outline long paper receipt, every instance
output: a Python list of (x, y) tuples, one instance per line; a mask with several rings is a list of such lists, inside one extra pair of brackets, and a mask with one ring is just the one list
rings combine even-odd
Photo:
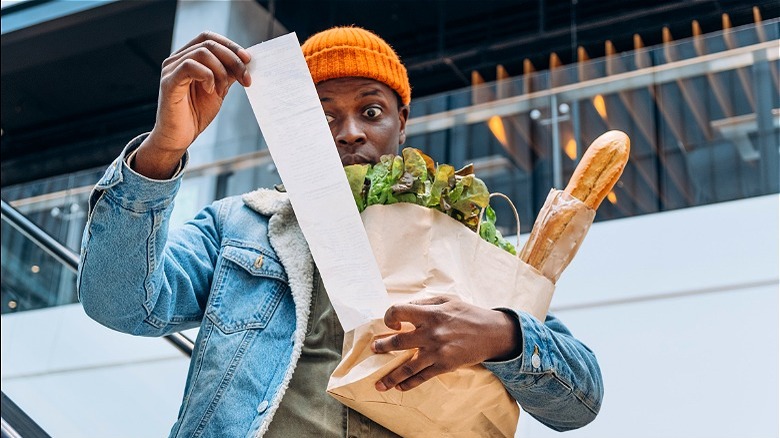
[(291, 33), (256, 45), (247, 49), (252, 57), (248, 67), (253, 82), (246, 92), (269, 150), (289, 197), (301, 229), (320, 273), (329, 297), (344, 330), (348, 331), (373, 319), (382, 318), (389, 304), (388, 295), (348, 183), (344, 170), (312, 79), (295, 34)]

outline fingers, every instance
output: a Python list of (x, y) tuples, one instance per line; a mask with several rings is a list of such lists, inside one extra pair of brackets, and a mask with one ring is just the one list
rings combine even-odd
[(451, 300), (448, 296), (439, 296), (428, 298), (403, 304), (396, 304), (390, 307), (386, 312), (384, 318), (384, 322), (386, 326), (397, 331), (401, 329), (401, 322), (409, 322), (418, 327), (425, 323), (429, 318), (437, 313), (439, 309), (436, 306), (443, 304)]
[(403, 391), (411, 389), (418, 386), (427, 380), (442, 372), (430, 361), (425, 359), (418, 353), (411, 359), (394, 370), (378, 381), (376, 382), (375, 386), (378, 391), (385, 391), (391, 388), (396, 388)]
[(410, 304), (419, 305), (439, 305), (453, 300), (455, 298), (453, 297), (439, 295), (439, 296), (430, 297), (418, 300), (410, 301), (409, 305)]
[(182, 61), (177, 67), (170, 79), (174, 85), (186, 85), (192, 82), (200, 82), (204, 90), (209, 93), (213, 93), (216, 88), (216, 84), (215, 77), (212, 70), (200, 63), (190, 59)]
[(205, 31), (163, 62), (158, 103), (157, 119), (149, 137), (155, 150), (164, 150), (170, 152), (183, 153), (211, 122), (219, 111), (231, 85), (236, 81), (247, 87), (252, 82), (246, 66), (251, 57), (247, 51), (234, 42), (220, 35)]
[[(183, 48), (166, 59), (163, 64), (163, 76), (172, 71), (178, 73), (176, 69), (187, 60), (193, 60), (202, 64), (213, 72), (215, 85), (220, 93), (224, 94), (233, 81), (237, 81), (244, 86), (249, 86), (252, 82), (246, 65), (250, 58), (248, 52), (236, 44), (226, 38), (216, 34), (207, 32), (202, 34)], [(183, 78), (177, 78), (173, 81), (180, 84)]]
[(414, 330), (395, 334), (376, 340), (372, 343), (372, 350), (376, 353), (384, 353), (400, 350), (416, 349), (414, 357), (389, 373), (375, 384), (379, 391), (394, 387), (403, 391), (410, 390), (437, 375), (482, 362), (490, 351), (485, 348), (485, 336), (495, 332), (494, 324), (490, 318), (496, 311), (482, 309), (453, 297), (440, 296), (405, 304), (392, 305), (386, 313), (384, 320), (386, 325), (391, 328), (400, 328), (402, 322), (410, 322), (415, 326)]
[(415, 331), (397, 334), (376, 341), (370, 346), (374, 352), (379, 353), (423, 347), (425, 341), (431, 342), (430, 334), (424, 329), (434, 327), (440, 323), (440, 319), (448, 318), (441, 305), (453, 301), (453, 298), (445, 296), (438, 296), (401, 304), (395, 304), (386, 311), (384, 318), (385, 325), (394, 330), (401, 330), (403, 321), (415, 325)]
[(400, 333), (376, 340), (372, 343), (371, 348), (374, 353), (387, 353), (393, 351), (407, 350), (420, 347), (419, 337), (415, 331)]
[(236, 43), (224, 36), (210, 31), (204, 31), (180, 49), (172, 54), (176, 55), (186, 51), (191, 47), (207, 41), (213, 41), (227, 48), (238, 56), (239, 56), (242, 62), (247, 63), (250, 61), (250, 55), (246, 50)]
[[(163, 71), (164, 81), (170, 81), (171, 85), (176, 86), (188, 85), (193, 80), (197, 81), (201, 80), (205, 81), (204, 90), (211, 92), (215, 89), (223, 96), (234, 80), (229, 74), (222, 62), (211, 52), (203, 48), (200, 48), (175, 61), (167, 65)], [(197, 76), (190, 76), (191, 72), (207, 72), (207, 78), (202, 75)], [(206, 87), (206, 84), (213, 85), (213, 87)]]
[(439, 369), (437, 366), (433, 365), (426, 368), (420, 372), (405, 380), (397, 385), (396, 388), (402, 391), (407, 391), (415, 388), (425, 382), (440, 374), (444, 373), (444, 371)]

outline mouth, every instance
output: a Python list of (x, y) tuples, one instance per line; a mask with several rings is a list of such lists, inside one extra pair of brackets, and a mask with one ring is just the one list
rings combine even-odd
[(349, 154), (341, 157), (341, 161), (343, 166), (351, 165), (356, 164), (367, 164), (373, 162), (368, 158), (358, 154)]

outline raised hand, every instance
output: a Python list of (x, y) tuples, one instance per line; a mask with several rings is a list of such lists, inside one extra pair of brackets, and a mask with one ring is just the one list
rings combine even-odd
[(133, 167), (138, 172), (151, 178), (163, 179), (171, 176), (185, 152), (198, 136), (215, 118), (231, 85), (237, 81), (244, 86), (249, 86), (251, 81), (247, 68), (250, 57), (249, 53), (238, 44), (223, 36), (212, 32), (203, 32), (164, 61), (161, 76), (156, 122), (152, 131), (139, 148)]
[(401, 322), (409, 322), (416, 326), (414, 330), (376, 340), (371, 349), (377, 353), (411, 349), (419, 349), (413, 357), (375, 383), (380, 392), (394, 387), (403, 391), (414, 388), (436, 375), (490, 360), (500, 360), (515, 357), (521, 350), (519, 321), (504, 312), (480, 308), (452, 297), (441, 296), (419, 301), (391, 306), (385, 314), (384, 322), (390, 329), (401, 330)]

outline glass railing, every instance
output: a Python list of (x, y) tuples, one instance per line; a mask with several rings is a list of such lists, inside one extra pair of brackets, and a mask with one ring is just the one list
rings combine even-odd
[[(2, 249), (2, 301), (0, 305), (3, 314), (73, 303), (77, 302), (75, 266), (73, 270), (36, 244), (5, 218), (5, 208), (0, 226)], [(20, 185), (3, 188), (3, 198), (19, 213), (68, 250), (77, 254), (80, 246), (80, 238), (86, 222), (87, 200), (91, 187), (104, 171), (96, 169)]]
[[(4, 220), (0, 224), (2, 244), (2, 313), (30, 310), (77, 302), (75, 283), (75, 268), (71, 271), (64, 265), (30, 241), (28, 237)], [(87, 217), (89, 195), (96, 182), (105, 171), (103, 167), (3, 188), (3, 199), (13, 208), (69, 250), (78, 253)], [(230, 159), (188, 168), (174, 214), (178, 219), (172, 222), (183, 222), (202, 206), (186, 202), (186, 192), (209, 186), (214, 199), (251, 190), (261, 174), (260, 182), (272, 185), (280, 181), (267, 150), (263, 150)]]
[[(27, 229), (16, 226), (5, 207), (2, 216), (2, 239), (0, 247), (2, 252), (2, 284), (0, 290), (2, 297), (2, 314), (7, 313), (39, 309), (76, 302), (76, 265), (78, 260), (75, 254), (67, 254), (68, 250), (60, 245), (55, 251), (48, 251), (32, 241)], [(63, 255), (72, 259), (67, 263), (62, 259)]]
[[(3, 313), (31, 310), (77, 302), (76, 281), (79, 260), (78, 255), (67, 248), (3, 200), (1, 200), (3, 233), (2, 250), (2, 288), (0, 288), (0, 298), (3, 303)], [(187, 356), (191, 356), (194, 346), (193, 340), (181, 333), (176, 333), (163, 337)]]
[[(126, 353), (136, 357), (135, 370), (122, 361), (116, 362), (131, 344), (115, 346), (103, 332), (84, 337), (83, 315), (74, 319), (65, 312), (60, 314), (28, 312), (32, 318), (18, 319), (16, 315), (3, 315), (3, 351), (11, 350), (4, 354), (1, 437), (48, 437), (42, 426), (60, 436), (84, 436), (86, 430), (94, 436), (111, 436), (117, 432), (115, 423), (101, 424), (97, 433), (88, 417), (82, 417), (84, 409), (72, 408), (94, 405), (95, 393), (106, 399), (118, 394), (135, 394), (128, 385), (140, 384), (155, 391), (175, 389), (170, 380), (162, 385), (154, 379), (137, 379), (148, 371), (149, 361), (139, 359), (138, 351)], [(60, 244), (6, 202), (1, 200), (3, 229), (2, 252), (2, 300), (4, 313), (36, 309), (75, 302), (75, 275), (78, 265), (78, 255)], [(181, 332), (163, 337), (186, 356), (191, 356), (194, 345), (192, 340)], [(155, 359), (156, 370), (165, 374), (172, 371)], [(165, 426), (153, 421), (142, 426), (153, 430)], [(7, 392), (18, 401), (19, 406), (7, 396)], [(158, 396), (151, 404), (158, 405), (160, 401)], [(93, 379), (105, 383), (96, 386)], [(20, 338), (20, 330), (28, 332)], [(21, 350), (13, 345), (25, 345)], [(35, 328), (29, 332), (31, 321)], [(31, 341), (18, 343), (19, 339)], [(31, 417), (41, 422), (39, 426)]]
[[(570, 65), (413, 100), (406, 145), (420, 148), (437, 160), (459, 167), (471, 162), (491, 190), (509, 195), (521, 213), (522, 232), (528, 232), (548, 190), (565, 186), (585, 148), (597, 136), (610, 129), (624, 130), (632, 140), (632, 156), (622, 178), (598, 211), (597, 222), (779, 192), (780, 99), (778, 73), (780, 69), (780, 20), (769, 21), (647, 48), (635, 41), (636, 50), (618, 54), (609, 49), (607, 56)], [(104, 168), (2, 189), (4, 199), (72, 250), (77, 251), (86, 218), (88, 194)], [(259, 144), (257, 152), (229, 157), (222, 161), (191, 167), (186, 171), (172, 221), (179, 224), (203, 206), (200, 195), (206, 192), (211, 199), (243, 193), (260, 186), (267, 187), (280, 180), (267, 151)], [(40, 277), (56, 296), (25, 303), (22, 307), (54, 305), (74, 298), (71, 276), (46, 269), (48, 278)], [(9, 255), (21, 270), (44, 269), (41, 255), (19, 243), (9, 243)], [(514, 234), (509, 208), (500, 203), (495, 206), (503, 233)], [(7, 242), (18, 238), (3, 224), (3, 258)], [(10, 311), (4, 299), (3, 312)]]
[[(521, 209), (522, 232), (527, 232), (550, 187), (563, 188), (588, 144), (606, 130), (617, 129), (627, 132), (632, 142), (631, 160), (619, 182), (597, 213), (597, 221), (658, 212), (778, 192), (779, 171), (780, 119), (778, 19), (752, 25), (620, 54), (608, 51), (606, 58), (583, 60), (573, 65), (474, 86), (470, 88), (415, 100), (406, 143), (422, 148), (440, 160), (459, 165), (472, 161), (488, 164), (491, 171), (481, 174), (492, 191), (505, 192)], [(511, 212), (498, 205), (499, 226), (510, 226)]]
[[(69, 269), (66, 264), (61, 263), (33, 242), (8, 221), (3, 220), (0, 226), (2, 245), (2, 314), (30, 310), (77, 302), (75, 269)], [(67, 249), (78, 255), (81, 237), (86, 221), (87, 199), (92, 186), (103, 173), (104, 169), (95, 169), (3, 188), (3, 198), (21, 214)]]

